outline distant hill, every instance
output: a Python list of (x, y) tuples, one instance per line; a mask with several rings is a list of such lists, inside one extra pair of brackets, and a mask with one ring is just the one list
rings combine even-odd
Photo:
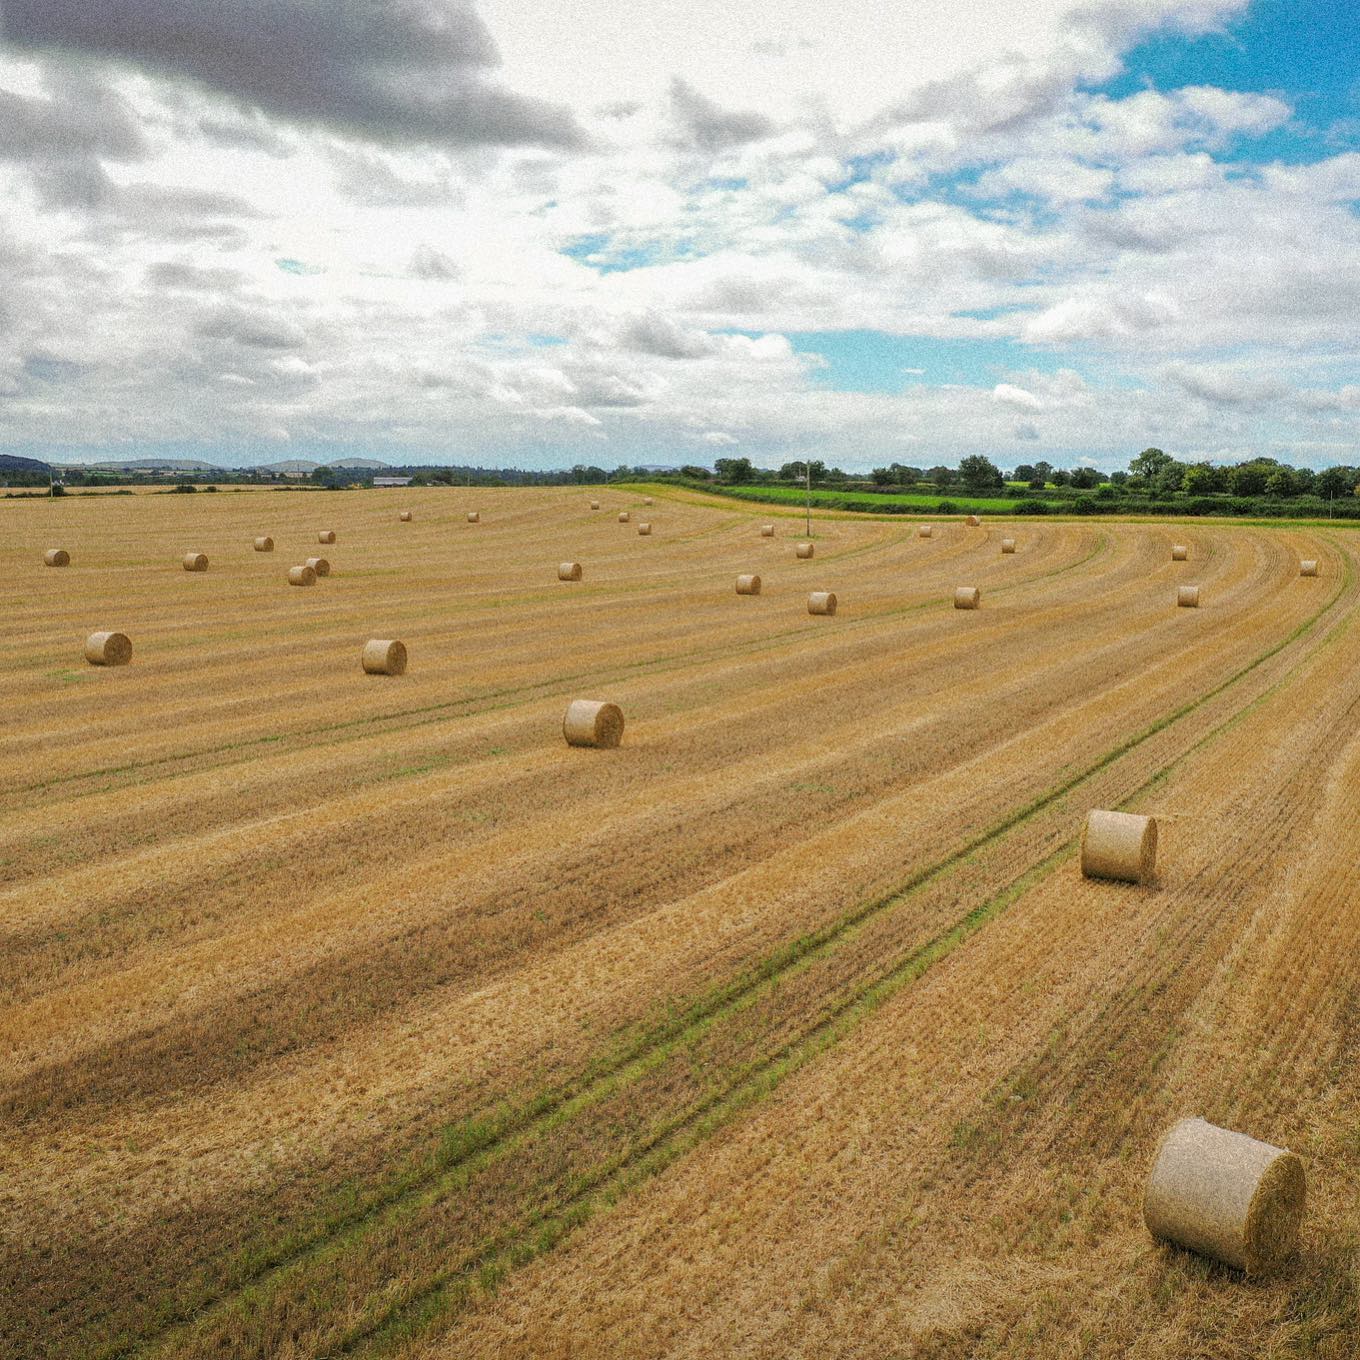
[(51, 466), (41, 461), (14, 455), (0, 454), (0, 472), (24, 472), (51, 476)]
[(200, 460), (144, 458), (136, 459), (68, 464), (64, 466), (94, 471), (149, 471), (222, 472), (221, 466)]
[(309, 473), (318, 469), (321, 465), (315, 461), (294, 459), (258, 465), (258, 470), (267, 472), (278, 473), (300, 472)]
[(329, 468), (344, 469), (384, 469), (392, 466), (391, 464), (378, 460), (359, 458), (347, 458), (330, 462), (324, 465)]

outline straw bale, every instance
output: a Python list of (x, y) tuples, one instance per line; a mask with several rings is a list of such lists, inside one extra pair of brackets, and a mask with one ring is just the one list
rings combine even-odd
[(804, 559), (809, 559), (814, 556), (815, 546), (812, 542), (799, 542), (795, 548), (795, 554), (797, 558)]
[(361, 655), (361, 663), (364, 673), (399, 676), (405, 673), (407, 665), (407, 649), (401, 641), (373, 639), (365, 643)]
[(466, 518), (468, 523), (480, 523), (480, 516), (478, 511), (468, 511)]
[(1171, 549), (1171, 559), (1174, 561), (1188, 561), (1188, 546), (1181, 544), (1174, 544)]
[(112, 631), (100, 631), (90, 634), (85, 643), (85, 657), (90, 664), (100, 666), (115, 666), (126, 665), (131, 661), (132, 645), (129, 638), (123, 633)]
[(807, 606), (809, 614), (816, 615), (835, 615), (837, 608), (837, 597), (834, 592), (817, 591), (809, 593)]
[(761, 526), (760, 533), (762, 537), (773, 537), (775, 534), (775, 526), (772, 524), (765, 524)]
[(316, 579), (316, 573), (313, 568), (304, 564), (295, 566), (289, 569), (287, 577), (289, 584), (295, 586), (313, 586)]
[(1319, 573), (1319, 565), (1317, 560), (1304, 559), (1300, 563), (1300, 575), (1304, 577), (1316, 577)]
[(336, 533), (332, 530), (320, 531), (318, 535), (318, 542), (323, 545), (332, 545), (336, 543)]
[(966, 524), (970, 527), (979, 527), (981, 523), (980, 517), (975, 514), (969, 514), (966, 519)]
[(652, 526), (650, 522), (640, 522), (638, 525), (638, 534), (641, 536), (649, 536), (652, 532)]
[(412, 510), (403, 510), (398, 517), (401, 522), (411, 522), (413, 518)]
[(980, 588), (973, 586), (958, 586), (954, 593), (954, 608), (965, 610), (977, 610), (980, 606)]
[(612, 748), (620, 744), (624, 726), (624, 718), (619, 707), (611, 702), (577, 699), (568, 704), (563, 723), (563, 733), (568, 745), (585, 747)]
[(741, 574), (736, 579), (736, 593), (740, 595), (759, 595), (761, 591), (761, 577), (756, 574)]
[(254, 550), (257, 552), (272, 552), (274, 549), (274, 542), (271, 536), (261, 536), (254, 539)]
[(44, 554), (44, 565), (51, 567), (61, 567), (68, 566), (70, 562), (69, 553), (63, 549), (48, 549)]
[(654, 499), (651, 497), (644, 497), (643, 502), (644, 506), (654, 506)]
[(596, 510), (600, 509), (600, 502), (597, 500), (590, 500), (590, 510)]
[(1177, 596), (1177, 606), (1185, 608), (1198, 608), (1200, 587), (1192, 585), (1183, 585), (1178, 587)]
[(921, 525), (918, 529), (918, 536), (923, 539), (928, 539), (933, 537), (934, 529), (932, 525)]
[(1001, 553), (1007, 555), (1016, 553), (1016, 541), (1012, 538), (1003, 538), (1001, 541)]
[(305, 560), (305, 565), (311, 568), (317, 577), (328, 577), (331, 572), (331, 567), (328, 559), (321, 557), (312, 557)]
[(582, 579), (582, 567), (580, 563), (575, 561), (565, 561), (558, 564), (558, 580), (563, 581), (578, 581)]
[(182, 560), (183, 570), (190, 572), (206, 572), (208, 568), (208, 558), (204, 553), (190, 552), (185, 554)]
[(621, 523), (625, 523), (629, 522), (630, 516), (630, 512), (625, 510), (618, 513), (617, 522)]
[(1155, 871), (1158, 831), (1155, 817), (1094, 809), (1088, 812), (1081, 843), (1080, 864), (1083, 876), (1145, 884), (1152, 881)]
[(1145, 1185), (1143, 1208), (1146, 1226), (1154, 1237), (1198, 1253), (1255, 1276), (1275, 1270), (1295, 1251), (1306, 1205), (1306, 1181), (1301, 1159), (1290, 1151), (1194, 1117), (1180, 1120), (1164, 1135)]

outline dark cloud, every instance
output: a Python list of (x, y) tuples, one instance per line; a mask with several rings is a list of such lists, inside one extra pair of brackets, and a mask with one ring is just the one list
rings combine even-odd
[(620, 329), (618, 338), (621, 346), (626, 349), (673, 359), (694, 359), (712, 354), (717, 347), (713, 338), (703, 331), (683, 328), (667, 317), (655, 312), (649, 312), (628, 319)]
[(97, 0), (0, 0), (0, 36), (19, 49), (111, 60), (170, 77), (187, 79), (278, 118), (384, 139), (461, 146), (529, 144), (579, 147), (585, 137), (569, 110), (494, 86), (486, 78), (499, 59), (490, 34), (469, 6), (456, 0)]
[(288, 320), (270, 315), (266, 312), (241, 306), (224, 306), (215, 309), (201, 319), (195, 327), (195, 332), (205, 339), (230, 343), (251, 349), (286, 350), (297, 348), (305, 343), (305, 335), (302, 329)]
[(777, 127), (770, 119), (757, 112), (726, 110), (680, 78), (675, 76), (670, 87), (671, 116), (678, 131), (680, 144), (711, 152), (761, 139), (774, 133)]
[(146, 147), (133, 111), (119, 95), (101, 86), (83, 82), (62, 84), (46, 96), (26, 96), (0, 89), (0, 159), (24, 161), (97, 157), (118, 160), (134, 160), (146, 155)]

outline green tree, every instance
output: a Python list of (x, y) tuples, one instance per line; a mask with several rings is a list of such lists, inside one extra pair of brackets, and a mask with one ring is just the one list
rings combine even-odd
[(1295, 476), (1291, 468), (1280, 466), (1269, 474), (1266, 480), (1265, 491), (1267, 495), (1273, 498), (1291, 498), (1297, 494), (1297, 485)]
[(1258, 460), (1237, 465), (1228, 474), (1229, 487), (1233, 495), (1243, 497), (1259, 496), (1264, 493), (1267, 481), (1272, 469)]
[(970, 490), (977, 492), (1001, 486), (1003, 481), (999, 468), (984, 456), (975, 454), (964, 457), (959, 464), (959, 475), (964, 485)]
[(1227, 477), (1223, 469), (1213, 467), (1206, 462), (1189, 465), (1185, 470), (1182, 479), (1182, 489), (1187, 495), (1198, 496), (1219, 493), (1227, 489)]
[(1026, 482), (1030, 482), (1034, 480), (1036, 475), (1033, 465), (1020, 465), (1014, 469), (1012, 476), (1013, 481)]
[(1132, 474), (1141, 476), (1153, 481), (1166, 466), (1173, 461), (1170, 455), (1155, 447), (1148, 447), (1130, 461), (1129, 470)]
[(957, 481), (957, 474), (954, 469), (941, 465), (927, 469), (925, 477), (936, 486), (942, 488), (954, 485)]
[(1357, 482), (1356, 469), (1345, 465), (1329, 467), (1317, 475), (1314, 486), (1316, 493), (1325, 498), (1350, 495)]
[(754, 469), (749, 457), (738, 457), (736, 458), (720, 458), (715, 461), (714, 468), (717, 479), (735, 484), (751, 482), (754, 477)]

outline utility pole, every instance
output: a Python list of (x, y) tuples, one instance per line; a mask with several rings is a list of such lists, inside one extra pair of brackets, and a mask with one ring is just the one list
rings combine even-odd
[(806, 538), (811, 538), (810, 508), (811, 502), (811, 483), (810, 468), (811, 462), (810, 458), (805, 460), (806, 493), (805, 502), (806, 526)]

